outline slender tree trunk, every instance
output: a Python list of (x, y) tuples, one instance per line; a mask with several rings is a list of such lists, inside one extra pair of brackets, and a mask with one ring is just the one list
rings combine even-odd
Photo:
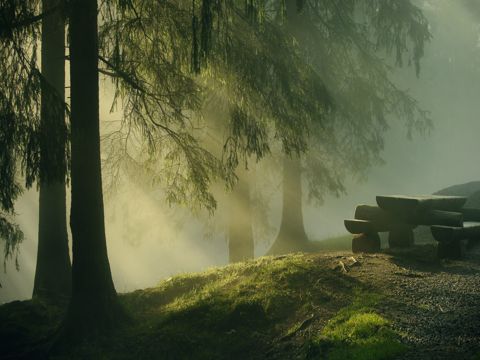
[[(66, 215), (65, 162), (64, 158), (66, 129), (63, 107), (65, 96), (64, 86), (65, 80), (65, 22), (62, 6), (42, 20), (42, 73), (47, 84), (42, 84), (41, 127), (42, 131), (41, 152), (41, 167), (45, 169), (52, 166), (56, 167), (55, 176), (40, 176), (39, 212), (38, 249), (33, 296), (54, 300), (70, 296), (71, 288), (71, 267), (69, 254)], [(43, 11), (47, 13), (50, 9), (60, 6), (63, 0), (43, 0)]]
[(72, 275), (72, 294), (64, 325), (64, 329), (71, 340), (78, 341), (84, 338), (113, 328), (117, 325), (122, 313), (112, 279), (108, 257), (105, 233), (101, 172), (99, 120), (98, 47), (97, 22), (97, 0), (73, 0), (70, 4), (71, 8), (70, 25), (71, 123), (71, 151), (72, 165), (71, 174), (72, 202), (70, 223), (72, 232), (73, 252)]
[(231, 263), (254, 258), (254, 244), (252, 224), (251, 214), (250, 193), (250, 188), (248, 178), (248, 174), (245, 170), (239, 172), (239, 179), (230, 197), (230, 214), (228, 234), (229, 240), (229, 262)]
[[(302, 205), (301, 160), (299, 156), (292, 155), (292, 158), (284, 155), (283, 178), (283, 200), (282, 217), (279, 234), (267, 254), (281, 254), (298, 251), (306, 251), (310, 250), (310, 244), (304, 228)], [(288, 32), (300, 41), (304, 20), (299, 7), (300, 2), (296, 0), (286, 0), (286, 25)]]
[(279, 234), (268, 252), (269, 255), (278, 254), (283, 254), (291, 252), (309, 250), (309, 245), (308, 238), (304, 229), (302, 205), (301, 163), (300, 157), (291, 158), (285, 155), (283, 167), (283, 197), (282, 216)]

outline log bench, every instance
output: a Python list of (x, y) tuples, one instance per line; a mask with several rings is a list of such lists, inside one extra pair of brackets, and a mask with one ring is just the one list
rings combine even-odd
[(414, 196), (395, 195), (391, 196), (376, 196), (377, 206), (361, 205), (356, 207), (354, 219), (348, 219), (344, 222), (347, 230), (355, 235), (352, 241), (352, 251), (357, 252), (378, 252), (380, 248), (379, 232), (388, 232), (388, 242), (390, 248), (400, 248), (412, 246), (414, 242), (413, 229), (420, 225), (431, 226), (432, 236), (439, 242), (438, 251), (438, 257), (457, 259), (462, 257), (463, 252), (462, 241), (467, 239), (472, 243), (480, 240), (480, 209), (473, 209), (463, 208), (467, 198), (458, 196)]
[[(469, 247), (473, 245), (473, 243), (478, 242), (480, 238), (480, 222), (466, 221), (462, 227), (455, 227), (435, 225), (431, 226), (432, 235), (439, 242), (438, 247), (438, 255), (440, 258), (461, 259), (465, 250), (465, 246)], [(467, 240), (468, 244), (464, 244)]]

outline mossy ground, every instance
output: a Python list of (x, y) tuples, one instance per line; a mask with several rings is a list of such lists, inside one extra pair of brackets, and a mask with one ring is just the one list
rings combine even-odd
[[(134, 314), (137, 324), (135, 337), (130, 337), (121, 343), (132, 340), (129, 349), (138, 349), (139, 353), (134, 356), (130, 353), (126, 358), (143, 356), (149, 358), (161, 353), (167, 358), (178, 359), (188, 358), (205, 359), (223, 359), (264, 358), (275, 349), (282, 338), (297, 334), (291, 331), (292, 325), (311, 318), (312, 314), (323, 313), (325, 317), (332, 316), (341, 305), (347, 304), (355, 284), (352, 280), (322, 266), (312, 257), (298, 254), (274, 258), (270, 257), (232, 265), (200, 274), (178, 276), (161, 283), (158, 287), (136, 292), (123, 296), (123, 300), (130, 313)], [(113, 350), (120, 355), (124, 352), (119, 348)], [(137, 347), (139, 341), (143, 344)]]
[(307, 357), (311, 358), (322, 354), (331, 360), (353, 359), (351, 360), (389, 359), (404, 352), (406, 348), (399, 340), (400, 336), (391, 329), (389, 321), (375, 312), (375, 308), (382, 298), (379, 294), (357, 291), (353, 302), (348, 306), (343, 308), (332, 318), (318, 335), (312, 337), (307, 344)]
[[(332, 257), (315, 255), (295, 254), (281, 257), (267, 257), (214, 269), (202, 273), (179, 275), (161, 282), (158, 286), (121, 295), (121, 301), (134, 320), (131, 324), (94, 343), (87, 343), (57, 358), (136, 359), (264, 359), (319, 358), (386, 359), (402, 350), (387, 320), (374, 312), (375, 303), (371, 301), (371, 290), (354, 278), (332, 268)], [(62, 316), (61, 307), (44, 304), (37, 301), (11, 303), (0, 307), (0, 342), (10, 341), (7, 347), (1, 346), (0, 356), (24, 353), (36, 348), (52, 335)]]

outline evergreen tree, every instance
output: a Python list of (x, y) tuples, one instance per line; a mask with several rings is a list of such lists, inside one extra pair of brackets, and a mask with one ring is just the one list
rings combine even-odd
[(42, 76), (40, 134), (40, 166), (45, 169), (51, 167), (51, 171), (40, 174), (39, 185), (39, 219), (37, 260), (34, 283), (33, 296), (47, 298), (54, 300), (70, 296), (71, 287), (71, 267), (69, 254), (66, 215), (66, 196), (65, 179), (67, 171), (66, 156), (67, 131), (65, 121), (65, 24), (63, 0), (42, 0), (42, 10), (45, 15), (42, 20), (41, 38)]
[[(424, 43), (430, 39), (427, 22), (420, 10), (409, 1), (383, 1), (363, 2), (347, 1), (339, 3), (315, 1), (307, 3), (286, 0), (286, 26), (297, 42), (299, 50), (323, 80), (334, 101), (334, 109), (322, 125), (311, 124), (311, 138), (308, 151), (303, 155), (308, 182), (310, 198), (321, 201), (327, 192), (338, 194), (344, 191), (343, 178), (349, 173), (355, 176), (363, 174), (371, 165), (380, 162), (380, 153), (383, 148), (383, 134), (388, 127), (388, 116), (404, 119), (408, 130), (423, 130), (429, 127), (429, 120), (425, 113), (407, 93), (398, 89), (389, 78), (389, 64), (380, 58), (382, 52), (393, 53), (397, 65), (402, 65), (405, 54), (410, 54), (409, 62), (414, 64), (418, 76), (420, 69), (420, 59), (423, 55)], [(268, 253), (280, 253), (308, 249), (307, 237), (304, 228), (300, 204), (297, 216), (293, 216), (286, 210), (294, 207), (297, 201), (289, 203), (288, 199), (302, 199), (301, 180), (291, 190), (297, 194), (284, 198), (284, 212), (278, 236)], [(284, 167), (284, 187), (287, 183), (288, 167)], [(298, 164), (295, 176), (300, 177), (302, 165)], [(297, 229), (294, 234), (289, 233), (290, 228)]]
[(106, 330), (110, 330), (117, 325), (123, 313), (118, 302), (108, 259), (105, 233), (100, 154), (98, 54), (97, 13), (97, 0), (75, 0), (70, 3), (70, 44), (71, 110), (71, 178), (72, 200), (70, 224), (72, 232), (73, 251), (72, 274), (72, 293), (64, 325), (64, 335), (69, 340), (80, 341), (87, 337)]
[(0, 71), (2, 78), (0, 90), (0, 239), (5, 241), (4, 253), (5, 262), (18, 253), (18, 247), (24, 237), (21, 230), (14, 222), (14, 202), (21, 193), (22, 188), (19, 174), (24, 174), (26, 188), (32, 185), (39, 170), (37, 146), (38, 142), (39, 105), (41, 82), (41, 74), (36, 65), (37, 61), (37, 45), (39, 37), (38, 22), (42, 16), (36, 13), (37, 5), (35, 1), (3, 0), (0, 7)]

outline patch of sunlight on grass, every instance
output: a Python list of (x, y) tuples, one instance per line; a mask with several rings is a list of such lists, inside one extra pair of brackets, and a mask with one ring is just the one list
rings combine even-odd
[[(264, 258), (259, 260), (233, 264), (215, 271), (221, 271), (221, 276), (210, 276), (210, 281), (204, 283), (203, 286), (195, 287), (174, 299), (171, 303), (166, 304), (163, 310), (167, 312), (177, 312), (201, 305), (210, 305), (226, 303), (236, 306), (240, 303), (258, 303), (267, 311), (278, 305), (276, 302), (295, 298), (296, 294), (291, 287), (291, 283), (300, 280), (305, 272), (308, 271), (308, 264), (301, 255), (282, 258)], [(286, 286), (278, 286), (283, 283)]]
[(374, 312), (374, 307), (382, 297), (378, 294), (362, 292), (357, 291), (354, 300), (351, 305), (344, 308), (339, 311), (336, 316), (331, 319), (320, 334), (311, 339), (307, 347), (307, 358), (312, 359), (326, 355), (329, 360), (339, 360), (343, 359), (362, 360), (375, 360), (390, 359), (402, 353), (406, 350), (406, 346), (399, 342), (399, 336), (391, 327), (389, 321), (378, 314)]
[[(338, 286), (336, 280), (343, 277), (335, 272), (326, 272), (302, 253), (279, 257), (265, 257), (252, 261), (247, 261), (209, 270), (200, 274), (182, 274), (161, 282), (157, 287), (136, 292), (122, 296), (123, 301), (139, 320), (139, 326), (127, 334), (125, 342), (129, 341), (148, 344), (148, 351), (142, 347), (143, 352), (154, 354), (160, 350), (180, 359), (186, 358), (194, 351), (197, 359), (211, 359), (228, 358), (232, 359), (249, 358), (257, 351), (267, 351), (271, 338), (285, 331), (290, 319), (295, 319), (295, 314), (300, 313), (331, 300), (327, 293)], [(324, 287), (312, 286), (318, 279), (330, 279)], [(197, 348), (201, 342), (202, 349)]]

